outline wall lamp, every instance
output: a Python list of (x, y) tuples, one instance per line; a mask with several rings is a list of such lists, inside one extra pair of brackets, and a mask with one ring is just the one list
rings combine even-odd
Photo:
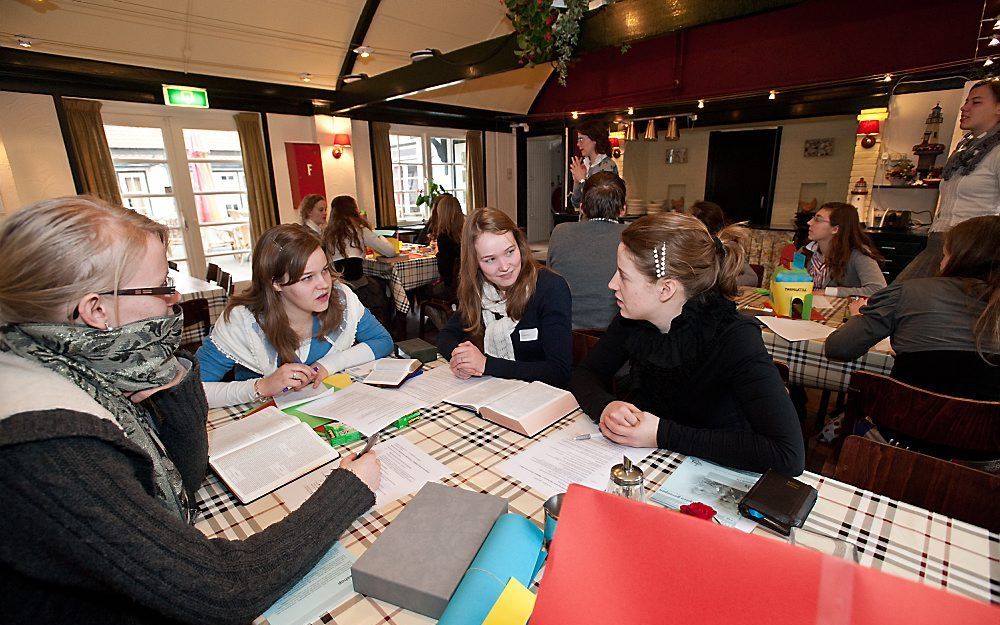
[(335, 159), (338, 159), (342, 156), (343, 148), (347, 148), (351, 147), (351, 140), (349, 134), (335, 134), (333, 142), (333, 150), (332, 154)]

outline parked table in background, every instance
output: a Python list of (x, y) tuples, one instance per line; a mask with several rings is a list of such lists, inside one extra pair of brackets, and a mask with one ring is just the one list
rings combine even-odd
[(379, 256), (366, 255), (363, 270), (366, 275), (382, 278), (389, 282), (394, 308), (404, 315), (410, 311), (410, 303), (406, 292), (434, 281), (439, 277), (436, 258), (429, 247), (410, 244), (403, 244), (400, 256), (390, 258)]

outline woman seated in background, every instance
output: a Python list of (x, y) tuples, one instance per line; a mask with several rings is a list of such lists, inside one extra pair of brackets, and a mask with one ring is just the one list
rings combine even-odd
[(374, 232), (368, 223), (360, 214), (356, 200), (350, 196), (342, 195), (334, 198), (331, 202), (331, 216), (322, 236), (324, 246), (342, 278), (354, 291), (365, 307), (374, 312), (387, 322), (391, 313), (384, 283), (376, 278), (363, 275), (363, 267), (366, 247), (372, 248), (376, 253), (386, 257), (393, 257), (397, 255), (397, 251), (389, 241)]
[[(761, 472), (772, 469), (790, 477), (802, 473), (806, 456), (798, 417), (771, 357), (766, 352), (757, 323), (741, 315), (730, 298), (736, 291), (736, 280), (745, 262), (746, 228), (727, 226), (714, 237), (698, 219), (674, 212), (642, 217), (624, 230), (618, 252), (618, 269), (608, 286), (614, 291), (620, 311), (596, 346), (573, 372), (571, 389), (583, 410), (600, 425), (601, 432), (612, 441), (629, 446), (665, 448), (735, 468)], [(613, 376), (628, 362), (630, 368), (617, 396), (612, 392)]]
[(247, 623), (260, 615), (316, 564), (349, 525), (372, 506), (381, 475), (376, 456), (347, 457), (301, 508), (246, 540), (210, 539), (192, 525), (194, 495), (207, 474), (206, 402), (195, 358), (178, 352), (182, 325), (179, 298), (167, 274), (167, 228), (133, 211), (84, 196), (45, 200), (12, 214), (0, 229), (0, 246), (7, 260), (0, 269), (0, 494), (6, 504), (0, 561), (5, 621), (23, 623)]
[(583, 202), (581, 206), (581, 221), (559, 224), (553, 230), (549, 241), (547, 266), (564, 277), (569, 285), (573, 298), (573, 329), (605, 329), (617, 312), (614, 296), (606, 287), (616, 269), (616, 256), (621, 234), (626, 227), (617, 221), (625, 212), (626, 185), (616, 173), (600, 171), (587, 178), (584, 187)]
[(948, 395), (981, 400), (1000, 401), (1000, 216), (983, 216), (961, 222), (946, 233), (939, 277), (917, 278), (895, 283), (867, 300), (859, 300), (851, 305), (854, 316), (826, 339), (825, 349), (828, 358), (853, 361), (888, 336), (896, 354), (891, 376), (909, 384)]
[(327, 207), (325, 199), (321, 196), (317, 194), (310, 194), (303, 197), (297, 209), (300, 217), (300, 223), (308, 227), (320, 237), (327, 223)]
[(461, 240), (465, 219), (460, 202), (452, 194), (444, 194), (437, 199), (434, 206), (430, 223), (429, 237), (437, 243), (436, 256), (439, 280), (431, 286), (431, 295), (442, 300), (451, 301), (455, 300), (460, 262)]
[[(885, 287), (886, 281), (879, 264), (882, 258), (870, 237), (862, 230), (856, 207), (840, 202), (830, 202), (822, 205), (810, 221), (808, 235), (810, 243), (797, 250), (806, 256), (806, 269), (813, 278), (814, 289), (824, 289), (825, 295), (835, 297), (868, 296)], [(782, 262), (786, 267), (790, 265), (790, 259), (783, 257)]]
[[(388, 333), (362, 304), (352, 290), (334, 278), (333, 271), (318, 238), (307, 229), (297, 224), (285, 224), (268, 229), (258, 241), (253, 252), (253, 272), (250, 290), (232, 297), (222, 316), (216, 323), (209, 338), (198, 351), (206, 393), (210, 407), (226, 406), (261, 400), (311, 385), (317, 388), (330, 373), (389, 355), (393, 344)], [(231, 374), (234, 381), (223, 382)]]
[[(692, 204), (690, 214), (704, 223), (711, 234), (715, 236), (728, 225), (729, 221), (721, 207), (714, 202), (698, 201)], [(743, 267), (737, 281), (737, 286), (759, 286), (757, 274), (747, 261)]]
[(505, 213), (493, 208), (481, 208), (468, 217), (462, 234), (460, 279), (458, 289), (459, 309), (439, 332), (437, 343), (438, 351), (449, 360), (453, 374), (462, 379), (484, 375), (542, 382), (565, 388), (569, 380), (572, 357), (571, 314), (572, 301), (568, 286), (562, 277), (540, 266), (528, 246), (525, 236)]

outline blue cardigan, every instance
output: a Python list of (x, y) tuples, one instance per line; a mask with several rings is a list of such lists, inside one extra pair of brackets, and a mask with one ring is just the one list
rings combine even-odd
[[(519, 320), (511, 335), (516, 360), (508, 360), (487, 355), (484, 375), (530, 381), (540, 381), (562, 388), (568, 387), (571, 370), (572, 354), (571, 315), (572, 299), (569, 287), (564, 279), (552, 271), (542, 268), (538, 274), (535, 291), (525, 309), (523, 317)], [(464, 329), (464, 323), (460, 312), (456, 312), (441, 330), (437, 340), (438, 351), (449, 360), (452, 352), (458, 344), (470, 338)], [(524, 331), (532, 329), (538, 330), (534, 333)]]

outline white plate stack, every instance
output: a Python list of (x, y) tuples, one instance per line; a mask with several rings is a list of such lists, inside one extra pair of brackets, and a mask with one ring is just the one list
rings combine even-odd
[(646, 214), (646, 205), (642, 199), (626, 199), (626, 215), (631, 216), (640, 216)]

